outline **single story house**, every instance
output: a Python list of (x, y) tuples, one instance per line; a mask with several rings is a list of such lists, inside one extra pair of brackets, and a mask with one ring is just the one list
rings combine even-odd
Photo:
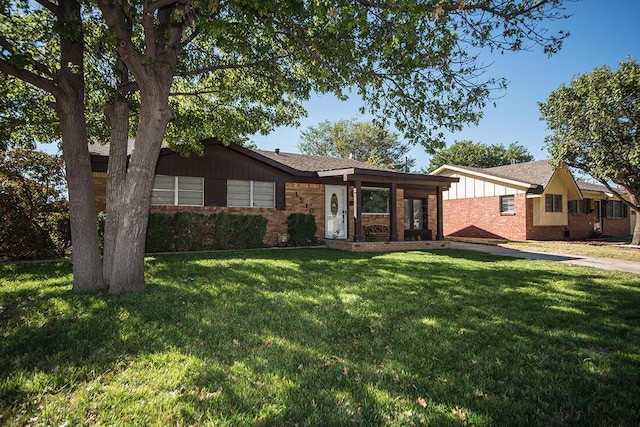
[[(158, 160), (152, 195), (152, 212), (173, 213), (184, 210), (202, 213), (220, 212), (261, 215), (269, 219), (264, 244), (275, 246), (287, 231), (286, 219), (292, 213), (306, 213), (314, 215), (317, 227), (317, 237), (330, 240), (347, 240), (358, 242), (367, 240), (367, 226), (380, 226), (375, 238), (392, 242), (408, 240), (443, 240), (442, 195), (458, 178), (399, 172), (375, 167), (352, 159), (334, 158), (270, 151), (249, 149), (236, 144), (225, 145), (214, 139), (202, 141), (204, 154), (186, 158), (167, 148), (162, 149)], [(108, 145), (90, 144), (91, 159), (98, 211), (105, 210)]]
[(567, 167), (553, 169), (548, 159), (489, 168), (480, 168), (445, 165), (432, 172), (434, 176), (458, 178), (443, 194), (443, 204), (445, 213), (443, 226), (445, 236), (495, 238), (519, 241), (536, 240), (583, 239), (601, 233), (605, 235), (625, 238), (632, 235), (636, 214), (602, 185), (576, 181)]

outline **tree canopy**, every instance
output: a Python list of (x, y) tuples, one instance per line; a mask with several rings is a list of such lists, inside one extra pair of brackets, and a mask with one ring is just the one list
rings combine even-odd
[(60, 256), (64, 254), (67, 242), (64, 235), (66, 220), (67, 202), (65, 197), (66, 191), (63, 162), (60, 157), (41, 152), (23, 148), (17, 148), (6, 152), (0, 150), (0, 234), (0, 258), (19, 259)]
[(409, 171), (416, 161), (408, 155), (412, 145), (401, 142), (399, 135), (378, 124), (370, 122), (362, 122), (352, 119), (350, 120), (340, 120), (334, 123), (327, 120), (316, 126), (311, 126), (301, 133), (301, 140), (298, 145), (299, 150), (306, 154), (336, 157), (351, 158), (377, 166), (398, 170)]
[(534, 159), (527, 148), (515, 142), (506, 147), (502, 144), (496, 144), (488, 145), (478, 142), (474, 142), (469, 140), (455, 141), (450, 147), (437, 151), (432, 155), (427, 172), (431, 172), (435, 170), (439, 167), (446, 164), (474, 167), (487, 168), (505, 165), (515, 162), (519, 163), (533, 161)]
[[(127, 169), (108, 174), (118, 178), (107, 184), (118, 207), (112, 214), (127, 220), (112, 228), (117, 235), (112, 251), (118, 267), (104, 274), (112, 292), (144, 289), (144, 243), (153, 174), (162, 142), (168, 141), (179, 147), (193, 147), (202, 137), (218, 137), (225, 141), (239, 141), (256, 132), (267, 132), (281, 124), (294, 124), (304, 113), (301, 103), (315, 93), (332, 93), (341, 98), (356, 94), (362, 98), (368, 111), (383, 125), (391, 121), (409, 142), (423, 144), (429, 151), (443, 145), (442, 128), (452, 130), (477, 121), (493, 87), (502, 87), (505, 81), (485, 76), (477, 57), (482, 50), (516, 51), (536, 46), (551, 54), (559, 49), (567, 33), (549, 34), (544, 27), (546, 20), (564, 18), (561, 0), (520, 1), (500, 0), (446, 4), (439, 0), (379, 2), (360, 0), (311, 1), (241, 0), (226, 3), (215, 0), (176, 1), (172, 0), (118, 1), (37, 0), (1, 2), (0, 24), (0, 72), (38, 88), (55, 111), (69, 179), (72, 231), (74, 235), (74, 287), (80, 271), (75, 266), (85, 266), (82, 290), (100, 288), (95, 225), (91, 227), (92, 190), (86, 139), (98, 129), (91, 113), (103, 110), (95, 105), (125, 104), (130, 114), (114, 114), (107, 108), (111, 147), (123, 145), (123, 133), (135, 133), (136, 145)], [(122, 149), (114, 149), (109, 160), (127, 155)], [(90, 254), (82, 261), (75, 259), (77, 254)], [(20, 118), (12, 123), (29, 123)], [(15, 105), (31, 105), (23, 100)]]
[[(552, 132), (545, 140), (555, 162), (578, 169), (596, 179), (624, 201), (638, 213), (640, 208), (640, 67), (636, 60), (628, 59), (620, 63), (618, 69), (613, 71), (607, 66), (598, 67), (591, 72), (580, 75), (574, 78), (569, 85), (562, 85), (551, 93), (545, 102), (539, 104), (542, 119), (547, 122), (548, 129)], [(640, 244), (640, 221), (637, 220), (633, 238), (633, 244)]]

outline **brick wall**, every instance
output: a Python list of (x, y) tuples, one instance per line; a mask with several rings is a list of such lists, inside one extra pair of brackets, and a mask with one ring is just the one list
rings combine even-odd
[(632, 234), (630, 226), (630, 220), (629, 216), (626, 218), (604, 218), (603, 223), (603, 231), (604, 235), (608, 236), (621, 237), (627, 237)]
[(287, 183), (285, 190), (286, 194), (285, 203), (286, 209), (284, 230), (286, 231), (286, 217), (292, 213), (300, 213), (313, 214), (315, 218), (317, 229), (316, 236), (323, 239), (325, 235), (325, 204), (324, 185), (320, 184), (296, 183)]
[(570, 231), (569, 239), (585, 239), (591, 237), (594, 230), (594, 225), (598, 222), (597, 213), (582, 214), (576, 214), (570, 213), (568, 216), (568, 228)]
[(94, 188), (96, 212), (102, 212), (106, 210), (106, 190), (107, 176), (106, 172), (92, 172)]
[[(434, 194), (427, 197), (427, 217), (428, 215), (427, 221), (428, 223), (427, 228), (432, 231), (432, 239), (437, 239), (437, 198)], [(443, 213), (444, 211), (444, 205), (443, 207)]]
[[(511, 240), (526, 240), (527, 236), (527, 200), (525, 194), (514, 195), (515, 209), (515, 214), (507, 215), (500, 213), (500, 196), (447, 200), (443, 201), (443, 228), (445, 236), (462, 237), (493, 238), (499, 238)], [(436, 227), (434, 222), (433, 228), (435, 234)], [(435, 212), (429, 216), (435, 218)]]

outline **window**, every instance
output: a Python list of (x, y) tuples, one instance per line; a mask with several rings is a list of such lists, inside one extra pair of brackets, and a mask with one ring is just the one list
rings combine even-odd
[(515, 214), (515, 200), (514, 195), (510, 195), (506, 196), (501, 196), (500, 199), (500, 210), (501, 214)]
[(231, 180), (227, 180), (227, 207), (247, 207), (270, 208), (275, 207), (275, 182)]
[(426, 199), (404, 199), (404, 230), (421, 230), (425, 229), (426, 221), (425, 213), (426, 215)]
[(622, 201), (616, 200), (610, 200), (605, 202), (605, 217), (610, 218), (627, 218), (627, 207)]
[(389, 213), (389, 198), (390, 192), (388, 189), (370, 188), (362, 188), (362, 212), (371, 214)]
[(151, 200), (151, 205), (162, 206), (160, 205), (171, 206), (204, 206), (204, 178), (200, 177), (190, 177), (176, 176), (156, 175), (154, 178)]
[(581, 200), (572, 200), (568, 201), (568, 212), (574, 214), (579, 214), (590, 213), (590, 207), (592, 203), (591, 199), (585, 199)]
[(562, 212), (562, 195), (548, 194), (545, 197), (545, 212)]

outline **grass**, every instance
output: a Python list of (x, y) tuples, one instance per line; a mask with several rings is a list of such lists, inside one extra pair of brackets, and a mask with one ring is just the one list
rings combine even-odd
[(472, 243), (476, 243), (500, 246), (507, 248), (531, 250), (535, 251), (577, 255), (600, 258), (616, 259), (628, 261), (640, 261), (640, 249), (636, 248), (623, 247), (617, 246), (611, 242), (597, 241), (533, 241), (519, 242), (494, 239), (464, 238), (451, 238), (452, 241), (458, 241)]
[(355, 254), (322, 249), (244, 251), (147, 257), (147, 292), (115, 297), (69, 294), (71, 277), (69, 264), (0, 265), (0, 425), (343, 425), (637, 425), (640, 421), (640, 311), (640, 276), (543, 262), (495, 257), (481, 253), (450, 250), (380, 254)]
[(527, 249), (537, 251), (570, 254), (601, 258), (615, 259), (640, 262), (640, 249), (636, 248), (626, 248), (600, 242), (593, 242), (589, 243), (583, 242), (565, 242), (561, 241), (545, 242), (511, 242), (499, 245), (505, 247)]

